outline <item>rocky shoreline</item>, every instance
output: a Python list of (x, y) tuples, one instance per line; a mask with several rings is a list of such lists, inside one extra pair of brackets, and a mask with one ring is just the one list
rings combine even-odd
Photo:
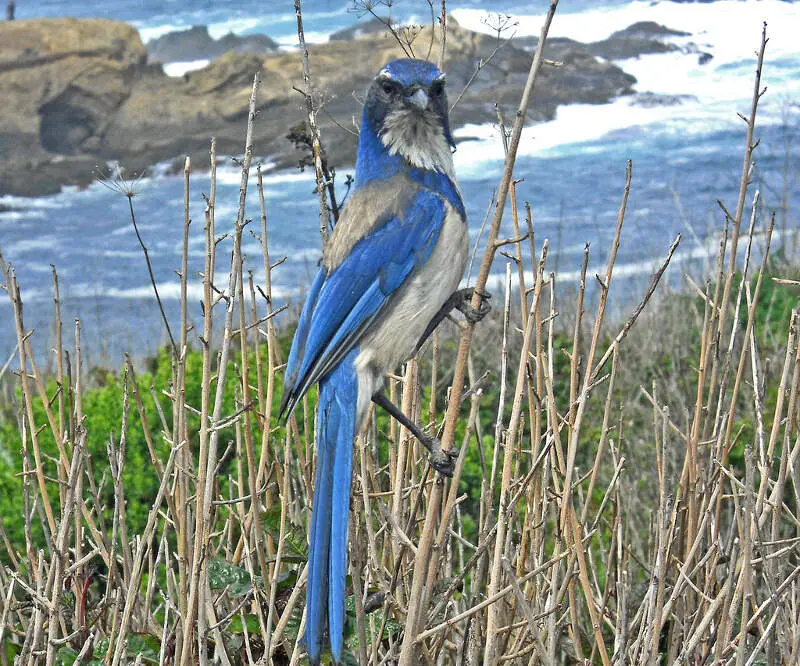
[[(182, 165), (184, 155), (191, 155), (197, 168), (208, 162), (209, 137), (216, 136), (219, 155), (242, 153), (250, 87), (256, 71), (262, 78), (255, 129), (255, 149), (278, 169), (296, 166), (304, 157), (304, 146), (296, 140), (305, 121), (303, 98), (294, 88), (302, 86), (301, 62), (296, 52), (276, 51), (268, 39), (238, 38), (234, 35), (213, 41), (202, 26), (145, 46), (133, 26), (105, 19), (48, 19), (0, 23), (0, 94), (4, 101), (0, 122), (0, 194), (35, 196), (57, 192), (64, 185), (86, 185), (96, 177), (97, 167), (115, 159), (130, 170), (140, 171), (171, 159)], [(674, 33), (656, 24), (637, 24), (593, 45), (560, 38), (548, 42), (545, 57), (563, 64), (543, 69), (529, 113), (529, 123), (550, 119), (559, 105), (574, 103), (600, 104), (634, 91), (635, 80), (612, 61), (677, 48), (662, 39)], [(308, 48), (316, 92), (324, 104), (318, 118), (331, 165), (352, 165), (356, 140), (354, 124), (360, 116), (360, 99), (372, 75), (385, 61), (404, 55), (391, 34), (363, 26), (359, 30)], [(512, 117), (524, 83), (536, 39), (519, 39), (502, 46), (473, 81), (452, 113), (453, 127), (496, 120), (496, 102), (506, 117)], [(498, 39), (451, 25), (448, 33), (446, 69), (451, 102), (498, 46)], [(160, 60), (209, 58), (225, 48), (236, 48), (212, 60), (207, 67), (174, 78), (165, 75)], [(417, 56), (439, 52), (436, 37), (425, 27), (413, 43)]]

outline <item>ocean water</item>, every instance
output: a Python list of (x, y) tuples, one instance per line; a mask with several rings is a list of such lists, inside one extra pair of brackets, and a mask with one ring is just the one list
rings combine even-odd
[[(611, 240), (629, 158), (633, 163), (633, 182), (619, 257), (614, 302), (621, 312), (638, 298), (652, 271), (679, 232), (684, 238), (666, 278), (666, 287), (680, 286), (685, 272), (701, 280), (714, 258), (723, 219), (717, 200), (735, 208), (745, 140), (745, 126), (736, 113), (748, 114), (762, 21), (767, 20), (770, 39), (761, 83), (768, 89), (759, 106), (754, 180), (761, 193), (760, 230), (766, 225), (770, 209), (777, 210), (779, 239), (787, 252), (794, 252), (800, 198), (800, 57), (796, 37), (800, 32), (800, 4), (773, 0), (723, 0), (707, 3), (565, 1), (555, 18), (550, 34), (586, 41), (600, 40), (638, 20), (651, 20), (691, 34), (672, 41), (687, 51), (645, 56), (617, 63), (637, 78), (636, 94), (601, 105), (562, 106), (553, 121), (530, 127), (524, 133), (516, 169), (519, 200), (532, 204), (538, 245), (547, 237), (551, 247), (549, 264), (563, 286), (575, 281), (585, 243), (591, 243), (590, 271), (601, 270)], [(126, 197), (97, 184), (80, 191), (68, 187), (57, 195), (33, 199), (0, 196), (0, 241), (3, 256), (15, 266), (24, 297), (26, 327), (37, 329), (37, 349), (51, 345), (52, 295), (51, 263), (58, 267), (65, 332), (79, 316), (90, 363), (117, 363), (123, 350), (142, 358), (165, 341), (145, 264), (130, 221)], [(265, 32), (290, 50), (296, 42), (293, 3), (216, 0), (73, 2), (62, 0), (28, 0), (18, 3), (18, 16), (112, 16), (134, 23), (146, 39), (198, 23), (208, 24), (212, 34)], [(265, 180), (271, 256), (287, 259), (274, 273), (276, 302), (297, 304), (315, 271), (320, 248), (312, 173), (270, 173)], [(139, 228), (149, 248), (159, 290), (171, 319), (177, 323), (183, 208), (182, 177), (158, 175), (140, 181), (134, 203)], [(497, 127), (485, 125), (460, 128), (456, 164), (474, 238), (502, 171), (503, 157)], [(447, 4), (459, 22), (472, 29), (490, 31), (492, 10), (512, 14), (518, 36), (538, 34), (547, 1), (453, 0)], [(190, 317), (200, 320), (198, 275), (203, 263), (203, 192), (208, 192), (208, 176), (198, 173), (192, 180), (192, 228), (190, 246)], [(308, 38), (322, 42), (333, 31), (360, 20), (349, 1), (308, 0), (303, 11)], [(217, 223), (219, 231), (229, 230), (237, 209), (239, 172), (232, 163), (219, 169)], [(5, 295), (0, 293), (0, 368), (14, 349), (13, 319)], [(399, 0), (392, 9), (399, 18), (423, 21), (428, 5), (424, 0)], [(256, 241), (246, 240), (247, 265), (258, 280), (264, 276)], [(649, 106), (645, 93), (680, 96), (677, 104)], [(218, 269), (224, 270), (229, 258), (230, 244), (222, 243)], [(690, 43), (715, 56), (702, 66)], [(247, 216), (258, 219), (257, 199), (251, 196)], [(504, 235), (511, 235), (510, 215), (506, 215)], [(498, 258), (497, 275), (505, 270)]]

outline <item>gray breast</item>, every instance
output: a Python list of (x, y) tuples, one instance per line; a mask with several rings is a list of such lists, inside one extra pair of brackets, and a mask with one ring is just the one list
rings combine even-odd
[(409, 358), (430, 321), (457, 288), (464, 273), (468, 252), (468, 233), (465, 221), (449, 203), (445, 203), (446, 216), (436, 244), (429, 259), (400, 290), (393, 302), (365, 334), (359, 345), (360, 352), (355, 361), (355, 366), (359, 376), (359, 412), (365, 415), (371, 395), (382, 385), (384, 375)]

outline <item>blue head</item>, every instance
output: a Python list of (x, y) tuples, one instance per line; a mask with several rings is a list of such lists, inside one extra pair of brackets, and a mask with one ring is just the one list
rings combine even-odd
[(376, 177), (385, 177), (404, 168), (411, 168), (439, 172), (454, 180), (451, 148), (455, 145), (450, 129), (444, 74), (432, 62), (416, 59), (398, 59), (389, 63), (378, 72), (368, 91), (363, 113), (356, 172), (357, 185)]

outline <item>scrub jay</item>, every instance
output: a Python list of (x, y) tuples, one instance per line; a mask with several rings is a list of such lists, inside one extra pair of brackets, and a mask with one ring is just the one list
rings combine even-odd
[(412, 356), (451, 309), (456, 308), (476, 322), (489, 308), (471, 309), (472, 289), (456, 290), (463, 274), (468, 252), (468, 233), (465, 210), (455, 178), (451, 149), (455, 145), (449, 126), (444, 75), (431, 62), (399, 58), (380, 70), (369, 88), (361, 122), (354, 189), (324, 249), (320, 267), (302, 311), (287, 364), (281, 414), (289, 414), (307, 390), (319, 381), (316, 473), (309, 549), (305, 639), (311, 664), (319, 664), (326, 624), (333, 658), (339, 661), (343, 643), (349, 506), (354, 436), (364, 425), (371, 400), (400, 420), (429, 450), (432, 467), (452, 477), (454, 453), (442, 451), (439, 440), (423, 432), (389, 401), (383, 391), (384, 375)]

